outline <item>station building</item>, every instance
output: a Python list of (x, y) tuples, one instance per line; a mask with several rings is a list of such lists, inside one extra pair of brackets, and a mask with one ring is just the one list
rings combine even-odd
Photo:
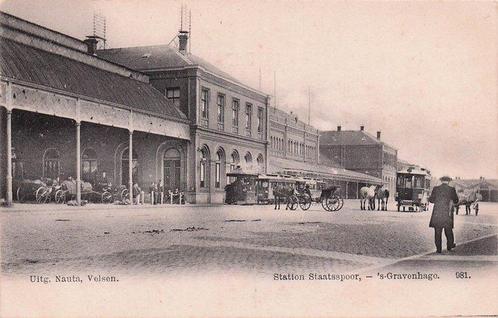
[(336, 131), (325, 131), (321, 133), (320, 140), (320, 156), (338, 164), (346, 169), (357, 172), (381, 179), (383, 185), (387, 187), (390, 193), (394, 194), (396, 187), (397, 157), (397, 149), (387, 144), (381, 140), (381, 132), (377, 131), (376, 137), (365, 131), (364, 126), (361, 126), (359, 130), (342, 130), (342, 126), (338, 126)]
[(189, 118), (175, 106), (175, 102), (167, 98), (150, 84), (148, 76), (134, 70), (100, 59), (93, 54), (94, 42), (91, 38), (85, 42), (29, 22), (5, 13), (0, 13), (0, 197), (10, 204), (14, 197), (13, 185), (23, 179), (58, 178), (62, 180), (72, 177), (78, 184), (82, 181), (96, 182), (104, 180), (131, 188), (135, 182), (145, 189), (152, 181), (162, 180), (184, 184), (194, 177), (194, 171), (187, 169), (187, 158), (191, 149), (191, 130)]
[(98, 57), (144, 73), (149, 77), (151, 85), (165, 96), (190, 122), (190, 142), (188, 146), (187, 164), (191, 173), (187, 191), (190, 203), (224, 203), (225, 186), (229, 181), (225, 174), (237, 168), (247, 172), (265, 173), (268, 165), (267, 129), (269, 96), (242, 83), (203, 59), (188, 52), (188, 32), (180, 31), (178, 38), (178, 48), (167, 45), (116, 48), (96, 51)]
[(184, 191), (188, 203), (224, 203), (226, 173), (237, 168), (252, 172), (265, 173), (267, 168), (267, 108), (270, 98), (265, 94), (247, 86), (200, 58), (187, 52), (189, 32), (179, 31), (179, 48), (167, 45), (97, 50), (97, 38), (91, 37), (82, 41), (1, 12), (1, 110), (0, 127), (2, 136), (0, 194), (10, 202), (12, 198), (12, 180), (50, 178), (66, 179), (71, 177), (80, 181), (98, 182), (103, 179), (129, 187), (136, 182), (144, 190), (153, 182), (162, 183), (166, 189)]

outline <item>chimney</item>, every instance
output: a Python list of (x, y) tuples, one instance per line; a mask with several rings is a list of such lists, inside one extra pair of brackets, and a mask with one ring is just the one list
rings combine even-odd
[(87, 37), (84, 41), (84, 42), (87, 46), (87, 51), (89, 54), (96, 55), (97, 46), (98, 42), (97, 38), (94, 36), (87, 36)]
[(342, 127), (341, 126), (337, 126), (337, 131), (341, 131)]
[(178, 40), (179, 38), (179, 52), (184, 55), (187, 54), (188, 36), (189, 31), (179, 31)]
[(360, 126), (360, 131), (364, 131), (364, 126), (362, 126), (364, 125)]
[(380, 140), (381, 138), (381, 131), (377, 131), (377, 139)]

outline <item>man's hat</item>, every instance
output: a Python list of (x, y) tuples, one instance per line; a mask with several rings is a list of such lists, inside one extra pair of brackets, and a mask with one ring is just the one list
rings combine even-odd
[(451, 180), (453, 179), (448, 176), (444, 176), (440, 178), (440, 181), (444, 182), (448, 182), (453, 181)]

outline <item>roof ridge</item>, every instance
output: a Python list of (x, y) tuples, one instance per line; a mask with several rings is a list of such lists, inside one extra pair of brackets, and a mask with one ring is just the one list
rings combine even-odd
[(124, 49), (131, 49), (142, 48), (161, 47), (169, 47), (169, 45), (167, 44), (158, 44), (154, 45), (147, 45), (129, 46), (120, 47), (101, 49), (96, 51), (106, 51)]

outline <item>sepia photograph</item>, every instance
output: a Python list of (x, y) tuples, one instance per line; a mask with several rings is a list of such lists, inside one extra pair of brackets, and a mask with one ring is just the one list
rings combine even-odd
[(0, 317), (489, 317), (498, 315), (498, 29), (497, 1), (337, 1), (315, 0), (0, 0)]

